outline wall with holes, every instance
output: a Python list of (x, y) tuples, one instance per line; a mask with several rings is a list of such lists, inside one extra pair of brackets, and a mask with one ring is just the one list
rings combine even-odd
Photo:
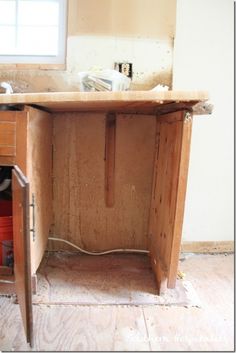
[(134, 74), (132, 84), (132, 89), (150, 89), (159, 83), (171, 86), (172, 78), (173, 46), (175, 30), (176, 0), (68, 0), (68, 8), (69, 12), (66, 70), (4, 70), (0, 70), (0, 81), (10, 81), (15, 92), (67, 91), (79, 91), (78, 71), (88, 70), (93, 67), (97, 67), (113, 69), (114, 63), (122, 61), (132, 62)]

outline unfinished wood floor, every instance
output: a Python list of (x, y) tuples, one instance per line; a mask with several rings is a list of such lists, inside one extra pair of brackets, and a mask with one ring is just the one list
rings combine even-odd
[[(233, 286), (233, 255), (194, 255), (184, 257), (184, 260), (180, 261), (179, 269), (186, 273), (186, 279), (190, 281), (196, 290), (201, 301), (201, 308), (192, 307), (149, 305), (57, 305), (48, 304), (34, 305), (35, 337), (35, 346), (34, 350), (39, 351), (167, 351), (175, 350), (180, 351), (234, 351), (234, 336), (233, 303), (234, 299)], [(0, 351), (24, 351), (30, 349), (25, 343), (18, 305), (12, 303), (11, 299), (0, 296)]]

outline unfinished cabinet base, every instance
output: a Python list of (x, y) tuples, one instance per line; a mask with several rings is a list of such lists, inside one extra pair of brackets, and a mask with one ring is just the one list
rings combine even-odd
[[(152, 266), (156, 276), (159, 293), (175, 286), (178, 264), (183, 218), (192, 123), (190, 113), (195, 104), (208, 98), (205, 92), (167, 92), (65, 92), (13, 95), (2, 95), (0, 104), (11, 104), (16, 103), (21, 111), (8, 111), (0, 112), (0, 165), (15, 165), (19, 167), (14, 174), (13, 188), (15, 195), (13, 199), (14, 206), (15, 272), (17, 282), (16, 287), (24, 325), (28, 342), (33, 343), (32, 293), (37, 291), (35, 275), (45, 252), (49, 236), (65, 239), (89, 251), (100, 251), (119, 248), (148, 249)], [(67, 250), (68, 247), (53, 245), (50, 250)]]

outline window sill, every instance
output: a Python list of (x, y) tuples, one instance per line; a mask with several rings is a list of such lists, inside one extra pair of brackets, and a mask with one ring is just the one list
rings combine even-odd
[(13, 63), (5, 64), (1, 64), (0, 62), (0, 71), (3, 70), (58, 70), (65, 71), (66, 69), (66, 65), (64, 64), (30, 64), (26, 63), (12, 64)]

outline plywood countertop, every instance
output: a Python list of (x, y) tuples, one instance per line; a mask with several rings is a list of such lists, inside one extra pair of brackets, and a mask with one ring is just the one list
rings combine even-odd
[(167, 91), (163, 92), (145, 91), (127, 91), (123, 92), (57, 92), (4, 94), (0, 95), (0, 105), (32, 105), (53, 112), (78, 111), (89, 112), (93, 111), (110, 112), (139, 113), (162, 114), (181, 109), (191, 109), (196, 103), (208, 101), (208, 93), (205, 91)]

